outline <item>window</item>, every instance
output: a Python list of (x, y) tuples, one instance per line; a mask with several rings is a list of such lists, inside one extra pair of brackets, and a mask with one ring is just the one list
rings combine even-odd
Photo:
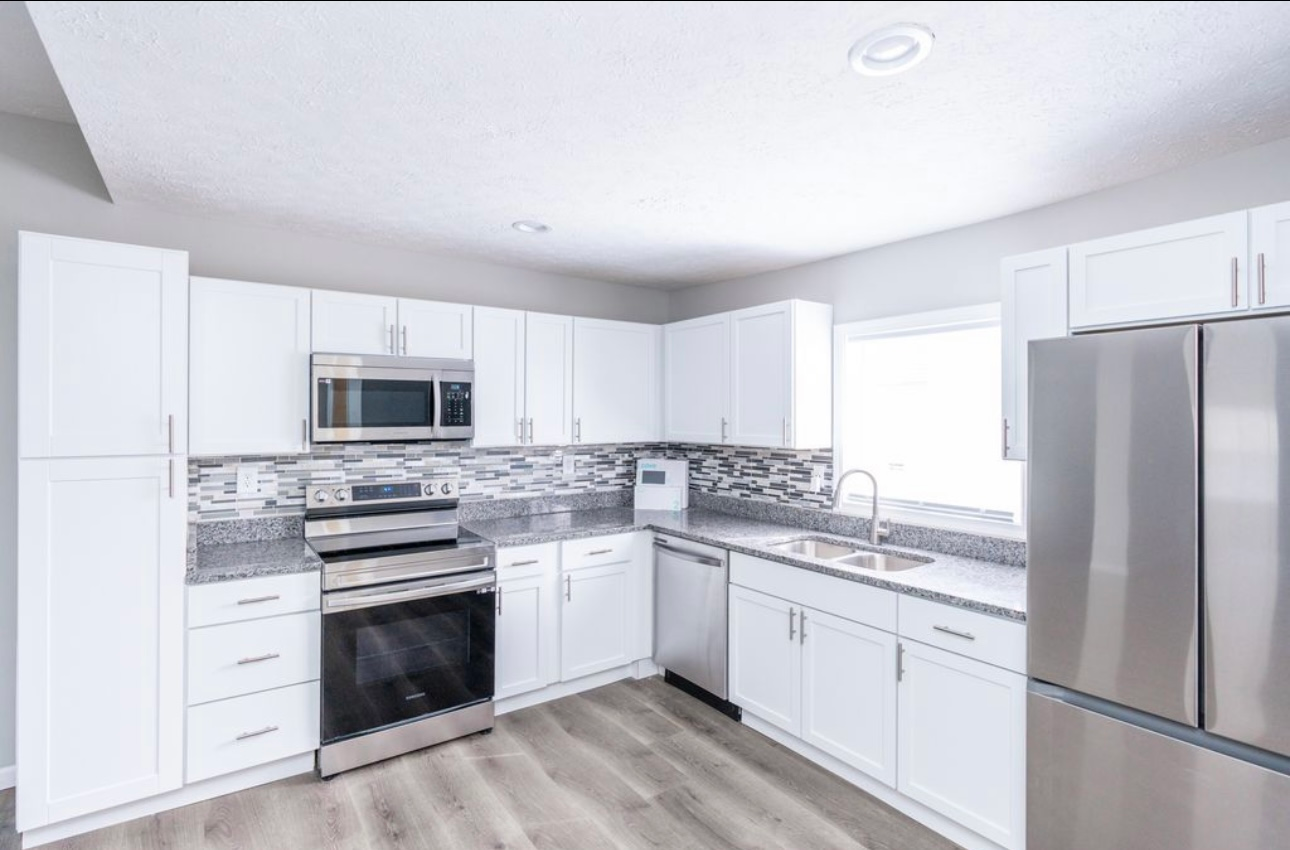
[[(1024, 464), (1000, 458), (1001, 338), (998, 304), (842, 325), (835, 329), (836, 399), (835, 480), (844, 470), (857, 467), (871, 471), (879, 482), (882, 515), (923, 524), (1008, 534), (1020, 531)], [(865, 480), (848, 481), (849, 495), (843, 507), (868, 512), (872, 503)]]

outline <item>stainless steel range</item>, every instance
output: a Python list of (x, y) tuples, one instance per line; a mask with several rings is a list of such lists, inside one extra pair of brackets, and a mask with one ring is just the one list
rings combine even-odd
[(458, 527), (458, 483), (454, 480), (311, 487), (307, 495), (306, 538), (323, 560), (322, 741), (318, 766), (323, 777), (493, 727), (494, 660), (496, 571), (494, 546)]

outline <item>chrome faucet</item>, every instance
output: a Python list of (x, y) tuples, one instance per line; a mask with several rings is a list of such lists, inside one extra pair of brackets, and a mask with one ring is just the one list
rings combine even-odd
[(878, 486), (875, 476), (864, 469), (854, 468), (844, 472), (836, 483), (831, 507), (836, 511), (839, 507), (844, 494), (843, 486), (849, 477), (856, 474), (860, 474), (868, 477), (872, 485), (873, 493), (873, 508), (870, 525), (869, 541), (871, 545), (878, 545), (884, 537), (889, 536), (890, 532), (886, 524), (879, 519), (879, 503)]

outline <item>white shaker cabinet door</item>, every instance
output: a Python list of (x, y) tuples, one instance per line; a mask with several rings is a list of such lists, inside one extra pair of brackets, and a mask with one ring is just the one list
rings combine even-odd
[(791, 446), (792, 372), (792, 306), (788, 301), (769, 305), (735, 311), (730, 314), (732, 347), (731, 364), (731, 444), (755, 446)]
[(191, 455), (261, 455), (294, 453), (308, 451), (309, 367), (311, 312), (310, 289), (196, 277), (191, 279), (190, 364)]
[(314, 290), (312, 296), (312, 348), (313, 352), (364, 355), (387, 355), (396, 353), (398, 300), (392, 297), (325, 290)]
[(499, 583), (496, 614), (495, 699), (499, 700), (542, 688), (558, 680), (559, 611), (556, 586), (557, 578), (554, 572), (540, 571), (536, 574), (514, 579), (504, 578)]
[(527, 433), (525, 429), (525, 315), (523, 311), (496, 308), (476, 307), (474, 311), (473, 345), (475, 369), (475, 418), (474, 447), (523, 445)]
[(18, 359), (19, 453), (20, 458), (181, 454), (186, 451), (188, 396), (188, 255), (183, 252), (22, 232), (19, 237)]
[(715, 315), (666, 325), (663, 330), (664, 408), (664, 439), (674, 442), (713, 444), (726, 442), (729, 436), (731, 359), (730, 352), (731, 317), (729, 313)]
[(187, 506), (184, 459), (146, 457), (20, 461), (19, 477), (18, 712), (18, 829), (27, 830), (159, 794), (181, 786), (183, 765), (184, 663), (184, 585)]
[(652, 441), (658, 439), (659, 326), (640, 323), (574, 318), (574, 365), (573, 369), (574, 443), (597, 444)]
[(574, 323), (572, 317), (529, 312), (526, 316), (525, 347), (526, 442), (538, 445), (567, 445), (573, 442), (573, 363)]
[(1255, 309), (1284, 309), (1290, 305), (1290, 202), (1286, 202), (1250, 210), (1251, 240), (1251, 303)]
[(471, 359), (473, 355), (473, 309), (471, 305), (411, 299), (398, 299), (399, 329), (397, 343), (399, 353), (404, 356), (453, 359)]
[(631, 561), (563, 572), (560, 589), (563, 595), (561, 614), (561, 681), (569, 681), (626, 664), (632, 660), (632, 639), (635, 635), (634, 611), (632, 605), (634, 587)]
[(789, 602), (732, 584), (728, 591), (729, 617), (729, 665), (728, 674), (730, 701), (744, 710), (797, 736), (801, 735), (801, 653), (799, 648), (798, 625), (802, 608)]
[(1066, 336), (1067, 332), (1067, 259), (1065, 247), (1003, 259), (1001, 266), (1002, 282), (1002, 447), (1003, 459), (1025, 460), (1027, 456), (1028, 428), (1028, 348), (1030, 341)]

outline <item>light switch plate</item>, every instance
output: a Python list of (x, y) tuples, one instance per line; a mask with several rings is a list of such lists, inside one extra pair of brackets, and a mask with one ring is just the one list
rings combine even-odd
[(259, 468), (254, 465), (244, 464), (236, 466), (236, 476), (237, 480), (236, 493), (240, 496), (253, 496), (262, 494), (259, 478)]

